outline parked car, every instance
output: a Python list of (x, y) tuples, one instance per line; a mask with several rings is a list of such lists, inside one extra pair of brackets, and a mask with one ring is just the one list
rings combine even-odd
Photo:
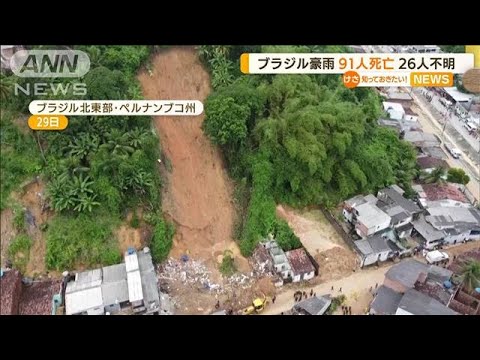
[(445, 147), (451, 155), (452, 157), (456, 159), (460, 158), (461, 154), (460, 150), (459, 150), (452, 145), (448, 143), (445, 143)]
[(467, 131), (472, 132), (476, 130), (477, 130), (477, 126), (471, 122), (466, 122), (464, 126), (467, 130)]
[(435, 250), (427, 253), (425, 259), (426, 257), (426, 261), (430, 264), (435, 264), (440, 263), (449, 259), (449, 255), (447, 253), (436, 250)]

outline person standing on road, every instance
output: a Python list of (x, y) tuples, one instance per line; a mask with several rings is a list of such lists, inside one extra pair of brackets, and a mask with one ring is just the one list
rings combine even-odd
[(272, 300), (272, 304), (274, 304), (276, 299), (276, 296), (273, 296)]

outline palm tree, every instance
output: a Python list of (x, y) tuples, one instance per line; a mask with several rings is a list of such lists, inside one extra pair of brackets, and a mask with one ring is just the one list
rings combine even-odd
[(445, 182), (446, 170), (442, 167), (437, 167), (430, 173), (424, 175), (423, 179), (426, 184), (434, 184), (441, 183)]
[(66, 181), (67, 177), (68, 176), (62, 175), (56, 179), (51, 182), (48, 187), (48, 193), (53, 207), (56, 211), (60, 211), (71, 208), (75, 205), (75, 195), (70, 187)]
[(467, 290), (472, 291), (476, 288), (480, 286), (480, 261), (470, 260), (463, 266), (461, 273), (461, 277), (463, 285)]
[(145, 131), (137, 127), (137, 128), (134, 129), (127, 133), (128, 139), (128, 144), (134, 148), (135, 149), (137, 149), (141, 147), (145, 142), (148, 136), (148, 132)]
[(91, 212), (94, 206), (96, 206), (100, 205), (100, 203), (95, 201), (96, 196), (98, 195), (93, 195), (87, 196), (89, 195), (85, 195), (78, 199), (77, 205), (74, 208), (75, 211), (81, 212), (86, 211)]
[(99, 140), (98, 136), (85, 133), (83, 133), (69, 143), (70, 155), (76, 157), (82, 160), (88, 156), (91, 152), (95, 152), (99, 145)]
[(94, 46), (90, 46), (88, 49), (88, 53), (90, 60), (91, 64), (94, 66), (100, 66), (103, 61), (104, 58), (101, 51), (98, 47)]
[(92, 183), (93, 185), (93, 181), (90, 181), (90, 177), (88, 175), (84, 178), (82, 174), (79, 175), (81, 176), (73, 176), (73, 177), (70, 182), (69, 185), (72, 190), (74, 195), (78, 196), (80, 198), (82, 195), (87, 194), (92, 194), (93, 190), (91, 188)]
[(99, 147), (105, 148), (110, 151), (114, 155), (122, 155), (122, 154), (126, 155), (134, 152), (134, 149), (128, 145), (128, 134), (124, 133), (122, 134), (120, 130), (116, 129), (112, 129), (109, 133), (106, 134), (107, 141)]
[(135, 192), (142, 194), (145, 194), (146, 190), (145, 189), (153, 186), (153, 180), (152, 175), (142, 170), (141, 170), (132, 174), (126, 178), (126, 186), (135, 190)]
[(218, 58), (216, 57), (211, 60), (212, 66), (212, 85), (214, 89), (219, 87), (228, 85), (233, 82), (232, 68), (233, 68), (232, 62), (224, 57), (220, 57)]

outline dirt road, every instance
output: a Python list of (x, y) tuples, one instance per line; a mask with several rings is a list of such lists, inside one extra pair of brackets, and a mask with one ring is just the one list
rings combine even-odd
[[(372, 295), (368, 292), (371, 286), (375, 287), (377, 282), (379, 287), (383, 282), (385, 273), (394, 264), (388, 264), (377, 269), (373, 268), (364, 270), (357, 271), (351, 275), (342, 279), (323, 283), (315, 286), (301, 289), (308, 292), (312, 289), (318, 295), (323, 295), (330, 294), (336, 296), (343, 294), (347, 297), (346, 306), (352, 306), (352, 314), (357, 315), (364, 314), (367, 307), (372, 299)], [(276, 315), (289, 310), (294, 306), (294, 292), (300, 289), (297, 287), (292, 287), (277, 294), (275, 304), (270, 304), (263, 313), (265, 315)], [(343, 292), (338, 292), (341, 286)], [(330, 291), (333, 285), (334, 291)]]

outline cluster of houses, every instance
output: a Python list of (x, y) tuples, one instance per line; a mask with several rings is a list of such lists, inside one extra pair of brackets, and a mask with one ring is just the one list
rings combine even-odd
[(378, 191), (377, 196), (370, 194), (365, 196), (359, 195), (345, 201), (343, 205), (343, 215), (346, 221), (348, 232), (358, 239), (354, 243), (360, 255), (362, 267), (392, 258), (411, 254), (413, 250), (421, 247), (431, 250), (445, 244), (454, 244), (466, 241), (480, 240), (480, 211), (467, 201), (464, 195), (453, 183), (437, 184), (414, 185), (418, 195), (414, 201), (404, 197), (404, 192), (397, 184)]
[(369, 313), (374, 315), (480, 315), (480, 291), (473, 289), (468, 289), (463, 286), (459, 277), (463, 264), (467, 261), (474, 259), (478, 261), (480, 257), (480, 249), (476, 249), (459, 257), (451, 263), (448, 269), (434, 265), (428, 265), (413, 259), (409, 259), (396, 264), (386, 272), (384, 282), (377, 290), (370, 306)]
[(65, 274), (63, 296), (65, 300), (65, 311), (66, 315), (143, 314), (153, 314), (157, 315), (161, 313), (160, 304), (160, 296), (158, 288), (157, 279), (149, 248), (145, 248), (140, 252), (130, 248), (125, 254), (125, 262), (123, 263), (77, 273), (72, 276)]
[(284, 252), (277, 242), (270, 235), (269, 239), (259, 244), (255, 250), (253, 256), (255, 260), (260, 266), (262, 272), (272, 275), (274, 279), (275, 286), (280, 287), (286, 282), (297, 282), (309, 280), (318, 274), (318, 266), (315, 261), (304, 248), (300, 248)]
[(125, 254), (125, 262), (97, 269), (80, 272), (74, 274), (64, 273), (63, 280), (31, 281), (26, 281), (17, 270), (11, 270), (1, 271), (0, 276), (1, 298), (0, 307), (2, 315), (18, 314), (23, 315), (94, 315), (127, 314), (169, 314), (171, 310), (165, 310), (164, 295), (158, 291), (157, 278), (149, 249), (145, 248), (138, 252), (130, 248)]

